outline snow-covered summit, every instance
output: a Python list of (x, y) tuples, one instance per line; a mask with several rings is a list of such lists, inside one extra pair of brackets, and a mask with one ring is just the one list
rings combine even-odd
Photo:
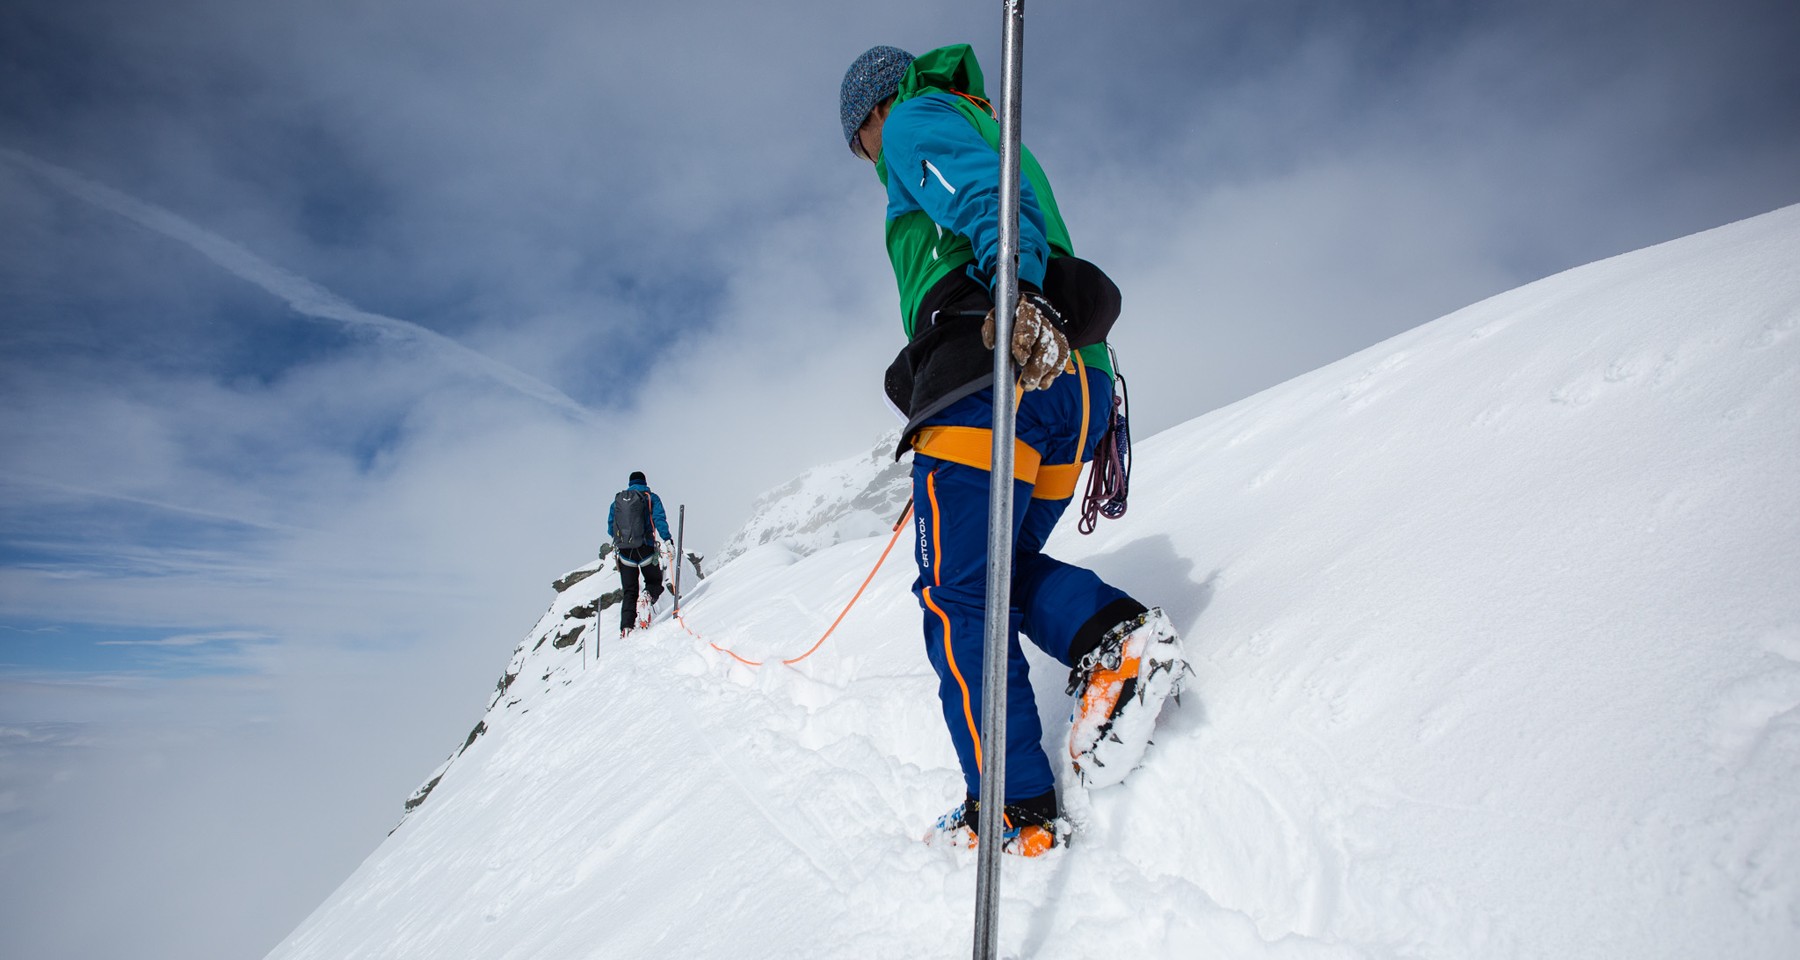
[(760, 497), (752, 506), (750, 518), (719, 552), (713, 563), (717, 567), (757, 546), (777, 542), (803, 555), (852, 539), (880, 535), (891, 528), (910, 498), (910, 463), (893, 457), (900, 433), (897, 425), (861, 455), (818, 466)]
[[(1567, 272), (1485, 301), (1160, 435), (1138, 440), (1130, 514), (1083, 539), (1066, 523), (1048, 547), (1165, 608), (1186, 636), (1196, 670), (1181, 704), (1166, 711), (1145, 766), (1122, 785), (1089, 793), (1065, 778), (1062, 795), (1079, 832), (1059, 855), (1004, 863), (1000, 933), (1005, 955), (1025, 957), (1788, 958), (1800, 952), (1800, 428), (1800, 210), (1795, 207)], [(518, 652), (494, 709), (423, 805), (271, 956), (275, 958), (911, 957), (967, 954), (975, 858), (917, 841), (962, 789), (921, 650), (910, 563), (899, 548), (819, 653), (792, 667), (748, 667), (713, 646), (759, 661), (793, 656), (816, 641), (881, 553), (892, 517), (874, 509), (879, 535), (815, 549), (764, 536), (690, 592), (681, 618), (622, 641), (559, 643), (602, 576), (566, 588)], [(1040, 661), (1033, 672), (1052, 741), (1068, 708), (1060, 671)], [(831, 489), (866, 490), (883, 467), (873, 458), (861, 485), (848, 467)], [(766, 529), (807, 530), (805, 510)]]

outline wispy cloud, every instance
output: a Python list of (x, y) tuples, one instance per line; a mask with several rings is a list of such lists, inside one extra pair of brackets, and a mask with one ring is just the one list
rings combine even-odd
[(260, 287), (305, 316), (332, 321), (388, 339), (416, 343), (453, 366), (484, 376), (583, 420), (591, 419), (591, 412), (558, 389), (417, 323), (364, 311), (314, 283), (264, 260), (239, 244), (207, 230), (174, 213), (14, 149), (0, 148), (0, 158), (30, 171), (76, 197), (186, 245), (235, 276)]
[(230, 513), (140, 496), (73, 482), (63, 478), (12, 471), (0, 471), (0, 486), (11, 484), (35, 488), (39, 491), (84, 501), (105, 500), (177, 514), (197, 519), (239, 525), (269, 532), (297, 533), (302, 528), (263, 518), (246, 516), (241, 513)]
[(210, 633), (182, 634), (150, 640), (106, 640), (97, 642), (102, 646), (127, 646), (184, 648), (215, 644), (227, 644), (268, 641), (275, 638), (270, 634), (250, 631), (219, 631)]

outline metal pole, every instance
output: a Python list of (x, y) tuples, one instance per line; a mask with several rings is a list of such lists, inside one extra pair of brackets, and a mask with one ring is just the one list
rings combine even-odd
[(677, 545), (673, 560), (673, 582), (672, 586), (674, 611), (678, 614), (680, 610), (680, 598), (681, 564), (683, 557), (685, 525), (685, 504), (678, 506), (678, 520)]
[(1014, 401), (1016, 386), (1011, 368), (1012, 325), (1019, 293), (1018, 272), (1020, 188), (1020, 94), (1022, 67), (1023, 0), (1005, 0), (1002, 48), (999, 253), (995, 335), (988, 557), (983, 681), (982, 758), (978, 821), (979, 845), (973, 957), (980, 960), (996, 958), (1005, 774), (1008, 660), (1013, 543)]

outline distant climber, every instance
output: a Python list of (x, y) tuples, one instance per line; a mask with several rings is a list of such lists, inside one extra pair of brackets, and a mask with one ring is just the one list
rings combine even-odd
[[(973, 845), (978, 824), (989, 495), (992, 436), (994, 317), (999, 261), (999, 127), (984, 93), (981, 71), (969, 46), (955, 44), (914, 57), (898, 47), (876, 46), (855, 59), (843, 78), (840, 93), (842, 135), (856, 157), (872, 162), (886, 193), (886, 245), (898, 282), (902, 320), (908, 342), (886, 373), (885, 392), (907, 419), (897, 456), (912, 450), (918, 598), (929, 660), (937, 674), (940, 704), (965, 780), (966, 798), (936, 823), (931, 839)], [(1030, 152), (1021, 150), (1018, 270), (1020, 292), (1009, 348), (1018, 365), (1017, 449), (1006, 743), (986, 747), (1007, 751), (1002, 850), (1030, 857), (1062, 844), (1065, 827), (1019, 635), (1071, 670), (1070, 692), (1078, 695), (1068, 746), (1074, 771), (1090, 787), (1116, 783), (1140, 761), (1159, 710), (1188, 668), (1174, 629), (1161, 609), (1147, 607), (1092, 572), (1045, 555), (1042, 547), (1074, 495), (1084, 463), (1093, 458), (1113, 403), (1113, 371), (1105, 336), (1120, 312), (1119, 290), (1097, 266), (1075, 257), (1046, 175)]]
[(661, 499), (648, 487), (645, 473), (635, 470), (629, 477), (629, 485), (617, 493), (609, 510), (607, 528), (622, 585), (620, 637), (626, 637), (634, 627), (648, 625), (638, 609), (640, 574), (647, 588), (649, 604), (652, 608), (664, 592), (661, 547), (671, 544), (672, 540)]

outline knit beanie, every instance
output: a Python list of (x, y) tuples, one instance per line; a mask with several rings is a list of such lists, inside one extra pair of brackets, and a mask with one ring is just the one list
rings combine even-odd
[(629, 477), (629, 484), (638, 485), (647, 485), (647, 480), (645, 474), (640, 471), (633, 471)]
[(856, 133), (876, 105), (896, 93), (900, 82), (915, 57), (903, 50), (890, 46), (875, 46), (862, 54), (851, 64), (842, 81), (840, 100), (841, 119), (846, 144), (855, 152), (854, 141)]

